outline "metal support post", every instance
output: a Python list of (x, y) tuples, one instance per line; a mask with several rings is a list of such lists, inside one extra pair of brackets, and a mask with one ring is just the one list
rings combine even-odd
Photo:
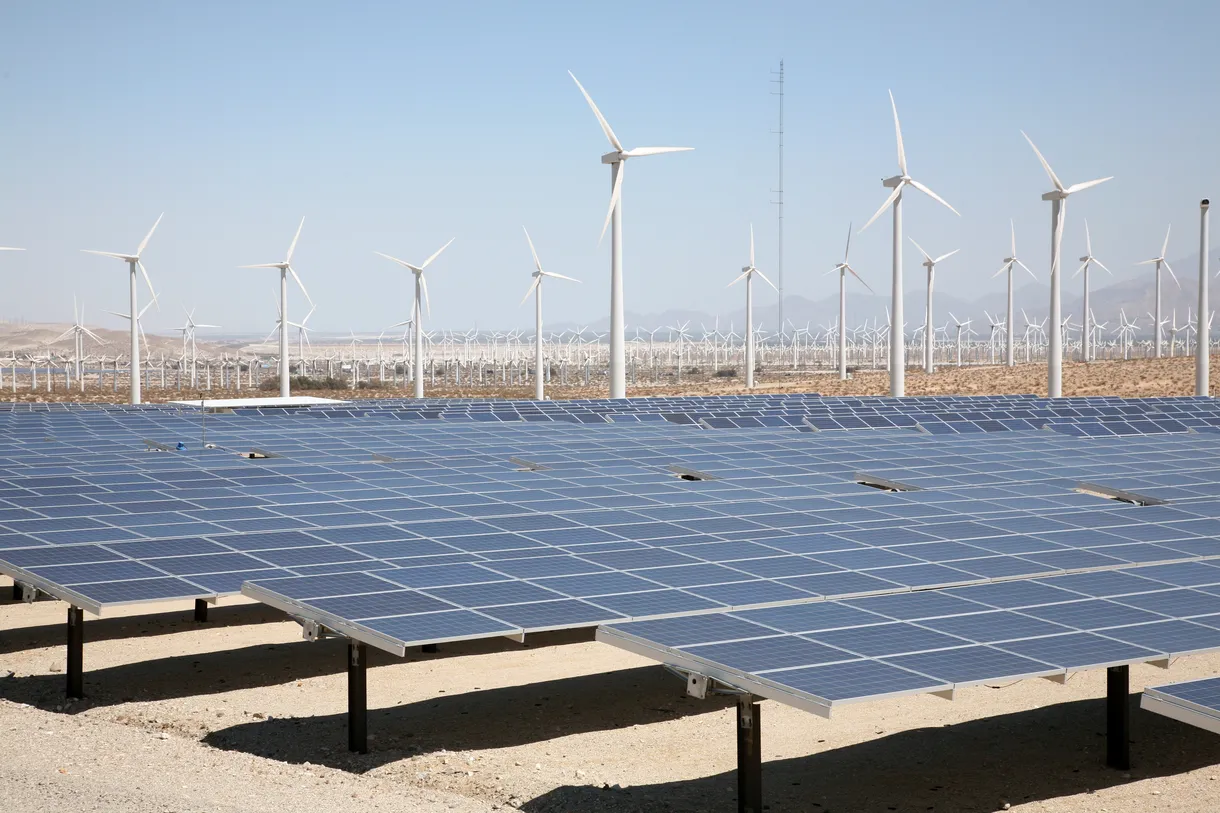
[(752, 696), (747, 694), (739, 696), (737, 706), (738, 813), (762, 813), (761, 756), (760, 706)]
[(84, 698), (83, 685), (83, 649), (84, 637), (83, 632), (84, 620), (83, 609), (70, 605), (67, 616), (66, 693), (68, 698)]
[(367, 721), (367, 644), (350, 640), (348, 648), (349, 652), (348, 665), (348, 717), (349, 751), (363, 754), (368, 752)]
[(1128, 770), (1130, 766), (1129, 753), (1130, 729), (1129, 680), (1129, 666), (1124, 665), (1107, 668), (1107, 766), (1119, 770)]
[(208, 619), (208, 604), (206, 600), (202, 599), (196, 599), (194, 605), (194, 621), (200, 623), (205, 623)]

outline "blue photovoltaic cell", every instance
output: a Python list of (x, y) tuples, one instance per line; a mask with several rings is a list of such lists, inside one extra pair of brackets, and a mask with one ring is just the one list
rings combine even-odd
[(363, 622), (363, 626), (407, 644), (453, 638), (480, 637), (510, 634), (516, 631), (513, 626), (468, 610), (448, 610), (446, 611), (382, 618)]
[(781, 635), (773, 637), (689, 647), (685, 651), (693, 656), (747, 672), (817, 665), (856, 659), (856, 655), (792, 635)]
[(1054, 673), (1062, 671), (1056, 666), (986, 646), (969, 646), (945, 651), (919, 653), (887, 658), (887, 663), (934, 677), (947, 683), (960, 684)]
[(780, 679), (785, 685), (830, 701), (865, 698), (936, 689), (945, 685), (946, 681), (938, 680), (878, 661), (858, 660), (800, 669), (788, 670), (768, 676), (773, 679)]

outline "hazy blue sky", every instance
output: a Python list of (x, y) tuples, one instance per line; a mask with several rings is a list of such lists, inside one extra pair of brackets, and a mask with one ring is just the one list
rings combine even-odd
[[(902, 118), (911, 173), (959, 208), (961, 219), (914, 192), (907, 200), (906, 231), (933, 253), (963, 249), (942, 267), (942, 284), (967, 295), (1001, 287), (991, 276), (1008, 250), (1008, 219), (1015, 218), (1019, 253), (1044, 279), (1048, 265), (1049, 183), (1018, 131), (1024, 127), (1067, 183), (1113, 174), (1116, 180), (1071, 199), (1065, 253), (1078, 257), (1088, 216), (1096, 254), (1114, 269), (1156, 254), (1168, 222), (1175, 224), (1170, 258), (1196, 252), (1198, 198), (1220, 192), (1215, 42), (1220, 6), (1212, 2), (866, 3), (584, 3), (38, 2), (0, 4), (0, 244), (26, 246), (25, 255), (0, 255), (1, 316), (66, 321), (74, 292), (88, 305), (90, 322), (120, 327), (103, 309), (126, 310), (124, 266), (78, 249), (132, 250), (160, 212), (167, 213), (145, 256), (163, 305), (146, 318), (150, 331), (180, 324), (183, 304), (230, 330), (272, 329), (274, 271), (236, 270), (235, 265), (280, 260), (302, 214), (307, 217), (295, 262), (319, 308), (312, 323), (326, 330), (375, 330), (408, 316), (408, 277), (373, 250), (420, 261), (452, 236), (458, 238), (429, 273), (433, 327), (528, 325), (530, 307), (518, 308), (532, 269), (521, 226), (528, 226), (546, 268), (584, 280), (549, 285), (547, 321), (596, 319), (608, 312), (608, 245), (596, 245), (608, 196), (605, 139), (566, 71), (575, 71), (626, 145), (690, 145), (695, 152), (633, 161), (624, 187), (627, 309), (652, 312), (677, 306), (724, 312), (740, 307), (742, 288), (724, 289), (746, 259), (748, 224), (755, 223), (760, 268), (774, 271), (776, 145), (772, 71), (781, 56), (787, 65), (787, 289), (815, 299), (831, 292), (849, 220), (861, 225), (885, 198), (878, 180), (897, 171), (887, 89), (893, 88)], [(855, 240), (853, 263), (879, 291), (888, 288), (889, 217)], [(909, 285), (919, 285), (914, 247), (907, 247)], [(290, 316), (303, 313), (295, 290)]]

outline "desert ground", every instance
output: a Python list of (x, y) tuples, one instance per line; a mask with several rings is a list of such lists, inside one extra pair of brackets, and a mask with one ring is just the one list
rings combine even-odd
[[(1193, 357), (1118, 361), (1064, 362), (1062, 384), (1066, 396), (1103, 395), (1134, 397), (1194, 395), (1195, 370)], [(930, 376), (922, 368), (910, 367), (905, 374), (907, 395), (979, 394), (1047, 394), (1046, 364), (1019, 364), (1015, 366), (941, 366)], [(888, 395), (889, 378), (887, 372), (859, 368), (844, 382), (834, 372), (793, 372), (778, 366), (764, 369), (756, 376), (755, 393), (814, 392), (826, 395)], [(741, 379), (709, 376), (705, 369), (702, 373), (684, 372), (681, 383), (671, 373), (655, 383), (641, 374), (636, 385), (628, 384), (629, 397), (676, 395), (716, 395), (745, 392)], [(125, 397), (126, 380), (121, 380), (116, 394), (109, 379), (100, 390), (91, 381), (85, 392), (64, 389), (61, 379), (53, 390), (30, 390), (26, 378), (14, 394), (9, 388), (10, 379), (0, 389), (0, 401), (113, 403)], [(148, 403), (207, 398), (275, 396), (276, 390), (210, 390), (155, 386), (159, 379), (144, 382), (143, 399)], [(534, 385), (514, 386), (456, 386), (451, 382), (426, 383), (426, 396), (440, 398), (458, 397), (532, 399)], [(323, 390), (293, 389), (293, 394), (345, 399), (408, 397), (410, 390), (388, 383), (384, 386), (363, 386), (357, 389)], [(607, 385), (596, 380), (588, 387), (577, 384), (546, 386), (547, 398), (562, 399), (606, 397)], [(1220, 388), (1220, 353), (1211, 362), (1210, 373), (1214, 395)]]
[[(535, 813), (735, 810), (735, 715), (729, 701), (688, 699), (681, 682), (653, 663), (573, 633), (529, 637), (523, 645), (503, 639), (442, 646), (436, 654), (412, 652), (403, 660), (375, 651), (369, 675), (371, 753), (353, 756), (345, 748), (346, 675), (343, 641), (303, 642), (299, 627), (274, 610), (238, 598), (222, 601), (205, 624), (193, 622), (189, 605), (126, 610), (85, 623), (86, 700), (64, 703), (64, 603), (14, 603), (0, 580), (0, 795), (18, 809), (117, 813), (323, 811), (481, 811), (519, 809)], [(1213, 811), (1220, 800), (1220, 737), (1137, 709), (1140, 688), (1220, 673), (1220, 654), (1179, 659), (1167, 669), (1132, 667), (1132, 770), (1125, 773), (1104, 768), (1104, 673), (1079, 673), (1062, 686), (1041, 679), (965, 690), (953, 701), (921, 696), (848, 706), (828, 720), (764, 700), (762, 708), (765, 801), (771, 811), (1175, 811)], [(1185, 395), (1193, 390), (1193, 359), (1066, 365), (1063, 388), (1066, 394)], [(932, 377), (910, 370), (907, 393), (1045, 392), (1045, 367), (944, 369)], [(861, 373), (844, 383), (831, 376), (764, 375), (760, 390), (876, 394), (886, 389), (885, 374)], [(633, 394), (730, 392), (740, 387), (704, 379), (639, 390)], [(582, 397), (601, 392), (568, 387), (554, 397)], [(435, 395), (493, 394), (484, 390), (433, 390)], [(525, 397), (520, 388), (494, 391), (502, 397)]]

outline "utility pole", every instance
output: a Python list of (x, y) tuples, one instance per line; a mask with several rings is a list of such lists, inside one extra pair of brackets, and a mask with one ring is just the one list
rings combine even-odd
[(776, 199), (772, 202), (777, 206), (778, 218), (778, 248), (776, 272), (777, 276), (779, 333), (782, 345), (783, 338), (785, 334), (784, 307), (783, 242), (784, 208), (784, 62), (781, 57), (778, 71), (772, 71), (772, 76), (777, 76), (771, 82), (778, 85), (778, 90), (771, 92), (779, 97), (779, 108), (778, 129), (774, 131), (778, 138), (778, 187), (774, 192)]

